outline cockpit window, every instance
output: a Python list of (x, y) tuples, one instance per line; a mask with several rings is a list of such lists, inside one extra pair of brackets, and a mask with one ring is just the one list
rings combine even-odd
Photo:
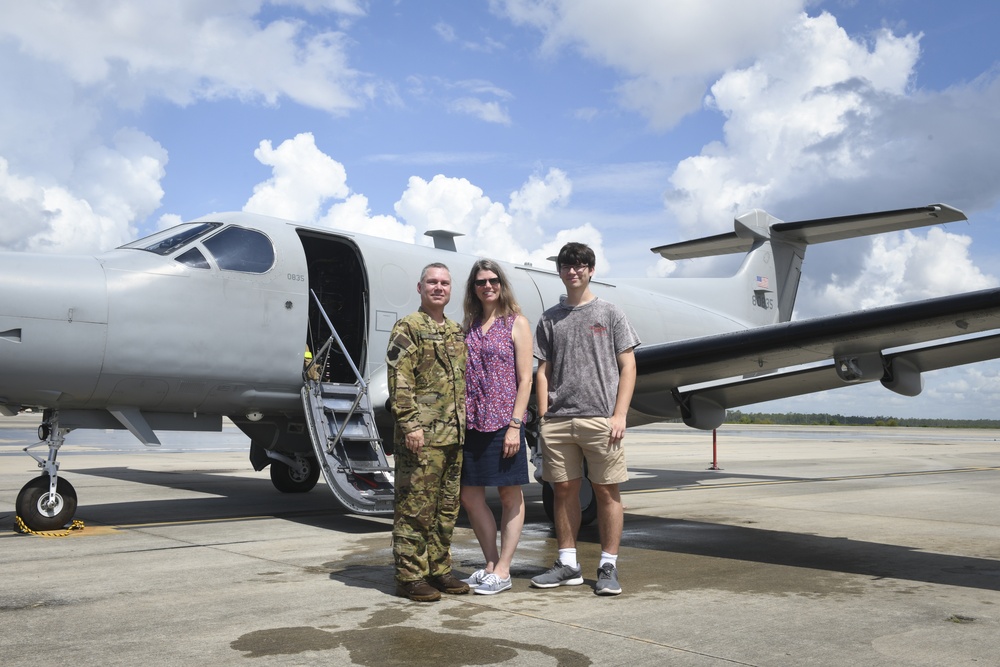
[(140, 249), (162, 255), (167, 255), (203, 235), (220, 226), (221, 223), (212, 222), (210, 223), (185, 223), (132, 242), (120, 247), (131, 249)]
[(272, 244), (266, 236), (257, 231), (231, 226), (203, 241), (203, 245), (214, 257), (220, 269), (251, 273), (266, 273), (274, 263), (275, 256)]
[(194, 268), (205, 269), (209, 269), (210, 265), (200, 250), (196, 247), (182, 253), (175, 258), (176, 261), (191, 267)]

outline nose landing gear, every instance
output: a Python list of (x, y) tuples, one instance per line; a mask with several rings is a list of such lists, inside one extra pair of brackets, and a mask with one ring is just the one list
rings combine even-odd
[(31, 480), (22, 488), (17, 497), (16, 504), (16, 513), (30, 530), (39, 532), (57, 530), (70, 523), (75, 513), (77, 502), (76, 490), (65, 478), (57, 478), (54, 492), (50, 489), (52, 478), (45, 473)]
[[(43, 470), (41, 475), (31, 480), (20, 490), (15, 503), (16, 513), (27, 528), (32, 531), (47, 531), (58, 530), (71, 522), (77, 507), (77, 494), (72, 485), (65, 479), (58, 477), (58, 464), (55, 459), (69, 429), (58, 428), (58, 414), (53, 412), (39, 428), (39, 436), (42, 441), (23, 450), (34, 458)], [(48, 447), (48, 457), (43, 459), (28, 450), (44, 445)]]

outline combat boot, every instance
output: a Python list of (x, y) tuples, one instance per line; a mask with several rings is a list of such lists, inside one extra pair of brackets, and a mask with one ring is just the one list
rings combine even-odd
[(442, 592), (455, 595), (468, 593), (470, 589), (469, 585), (455, 577), (450, 572), (445, 574), (429, 578), (428, 583), (436, 589)]
[(396, 588), (396, 595), (400, 597), (406, 597), (414, 601), (427, 602), (440, 600), (441, 596), (440, 592), (423, 580), (403, 582), (398, 582)]

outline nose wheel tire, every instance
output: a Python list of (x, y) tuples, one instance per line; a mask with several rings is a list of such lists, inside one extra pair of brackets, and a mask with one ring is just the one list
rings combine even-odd
[(310, 491), (316, 484), (319, 478), (320, 467), (314, 459), (306, 459), (307, 471), (303, 472), (286, 464), (281, 461), (275, 460), (270, 463), (270, 475), (272, 483), (276, 489), (283, 493), (304, 493)]
[(77, 494), (72, 485), (62, 477), (58, 477), (55, 497), (50, 495), (50, 477), (45, 474), (30, 480), (20, 491), (17, 497), (15, 506), (17, 514), (29, 529), (35, 531), (49, 531), (61, 529), (71, 522), (77, 508)]

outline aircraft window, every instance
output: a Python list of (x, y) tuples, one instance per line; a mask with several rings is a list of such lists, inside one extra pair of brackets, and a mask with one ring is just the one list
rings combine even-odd
[(192, 248), (177, 256), (175, 260), (194, 268), (205, 269), (209, 269), (210, 265), (198, 248)]
[(120, 247), (131, 249), (141, 249), (161, 255), (167, 255), (197, 238), (220, 226), (222, 223), (185, 223), (132, 242)]
[(220, 269), (234, 271), (253, 273), (264, 273), (270, 269), (275, 259), (274, 249), (269, 239), (259, 232), (233, 226), (225, 229), (204, 241), (203, 245), (215, 257)]

